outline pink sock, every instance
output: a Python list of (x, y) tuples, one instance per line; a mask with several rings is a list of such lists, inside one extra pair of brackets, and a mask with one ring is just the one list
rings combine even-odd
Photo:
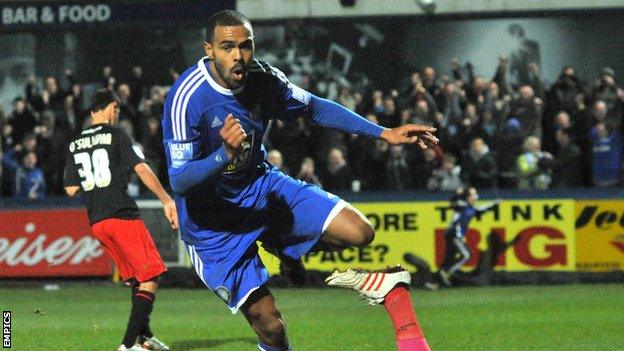
[(430, 349), (425, 338), (414, 338), (412, 339), (397, 341), (397, 350), (402, 351), (430, 351)]
[(399, 351), (430, 351), (430, 350), (418, 321), (412, 305), (410, 296), (407, 288), (403, 286), (398, 286), (389, 292), (384, 301), (384, 305), (391, 319), (394, 326), (397, 343), (397, 347)]

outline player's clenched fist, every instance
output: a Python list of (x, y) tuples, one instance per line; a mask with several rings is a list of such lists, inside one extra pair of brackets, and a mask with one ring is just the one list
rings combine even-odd
[(241, 144), (245, 140), (247, 136), (241, 124), (239, 119), (233, 117), (231, 113), (226, 116), (225, 122), (222, 128), (219, 133), (225, 147), (229, 158), (231, 160), (235, 158), (239, 155), (242, 150)]

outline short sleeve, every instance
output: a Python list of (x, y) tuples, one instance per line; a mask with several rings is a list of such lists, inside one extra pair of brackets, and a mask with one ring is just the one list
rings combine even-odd
[(65, 164), (64, 173), (64, 186), (75, 186), (80, 185), (80, 180), (73, 157), (73, 153), (68, 153)]
[(138, 146), (134, 146), (130, 138), (124, 130), (118, 129), (115, 138), (115, 142), (117, 146), (120, 157), (121, 164), (126, 165), (131, 169), (135, 167), (139, 163), (145, 162), (145, 158), (142, 152)]

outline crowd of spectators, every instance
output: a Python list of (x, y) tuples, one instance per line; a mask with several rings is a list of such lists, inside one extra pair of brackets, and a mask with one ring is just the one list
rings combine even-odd
[[(162, 143), (160, 124), (167, 87), (149, 86), (145, 83), (142, 67), (134, 67), (125, 80), (121, 81), (114, 76), (113, 67), (107, 66), (102, 69), (102, 77), (100, 82), (86, 84), (80, 83), (76, 76), (68, 69), (58, 77), (50, 76), (42, 80), (34, 76), (29, 78), (23, 95), (14, 99), (11, 113), (4, 113), (10, 109), (0, 106), (0, 188), (2, 197), (12, 196), (23, 199), (36, 200), (49, 196), (64, 195), (63, 184), (63, 172), (68, 150), (69, 141), (90, 124), (89, 96), (83, 92), (89, 86), (91, 91), (103, 86), (116, 92), (120, 101), (120, 124), (132, 137), (135, 144), (142, 149), (148, 162), (161, 179), (166, 179), (166, 168)], [(129, 186), (130, 195), (139, 195), (143, 190), (135, 178)], [(177, 73), (171, 71), (171, 83), (177, 78)]]
[[(457, 60), (451, 61), (449, 75), (439, 74), (430, 66), (411, 73), (404, 85), (385, 91), (374, 89), (357, 91), (344, 83), (331, 98), (366, 117), (369, 121), (388, 127), (411, 123), (434, 125), (440, 140), (438, 147), (423, 151), (414, 146), (390, 146), (382, 142), (316, 126), (309, 120), (273, 121), (265, 141), (270, 162), (292, 176), (320, 186), (330, 191), (409, 190), (453, 190), (459, 186), (469, 184), (480, 189), (502, 188), (539, 189), (587, 186), (608, 187), (622, 185), (624, 91), (616, 84), (614, 71), (608, 67), (601, 69), (595, 81), (586, 82), (576, 75), (573, 67), (564, 67), (555, 82), (548, 87), (541, 77), (538, 64), (528, 64), (526, 81), (511, 85), (507, 80), (507, 60), (501, 56), (493, 79), (476, 76), (472, 64), (461, 65)], [(60, 77), (30, 78), (23, 95), (14, 100), (11, 113), (6, 114), (0, 105), (0, 173), (1, 195), (33, 200), (63, 194), (63, 170), (69, 140), (90, 123), (88, 99), (83, 93), (83, 84), (67, 69)], [(162, 142), (160, 121), (168, 86), (147, 86), (141, 67), (134, 67), (124, 80), (118, 80), (111, 66), (103, 67), (101, 81), (97, 84), (115, 91), (120, 99), (120, 125), (127, 130), (163, 183), (168, 184)], [(302, 88), (318, 94), (314, 74), (303, 75)], [(128, 189), (132, 195), (139, 195), (145, 190), (135, 180)], [(171, 70), (171, 84), (179, 74)]]

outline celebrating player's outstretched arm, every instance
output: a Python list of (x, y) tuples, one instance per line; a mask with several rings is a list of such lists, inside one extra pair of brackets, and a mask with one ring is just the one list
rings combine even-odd
[[(438, 140), (432, 133), (437, 130), (432, 127), (413, 124), (409, 124), (390, 129), (379, 126), (367, 120), (363, 117), (332, 101), (311, 94), (299, 88), (295, 87), (292, 93), (293, 99), (300, 99), (307, 102), (313, 121), (320, 125), (363, 136), (378, 138), (394, 145), (407, 144), (413, 144), (417, 143), (423, 149), (437, 144)], [(297, 111), (291, 110), (288, 115), (288, 117), (296, 116)]]
[(437, 144), (438, 140), (432, 133), (436, 131), (436, 128), (420, 125), (409, 124), (394, 128), (384, 130), (380, 136), (381, 139), (392, 145), (409, 144), (417, 143), (423, 150), (436, 144)]

